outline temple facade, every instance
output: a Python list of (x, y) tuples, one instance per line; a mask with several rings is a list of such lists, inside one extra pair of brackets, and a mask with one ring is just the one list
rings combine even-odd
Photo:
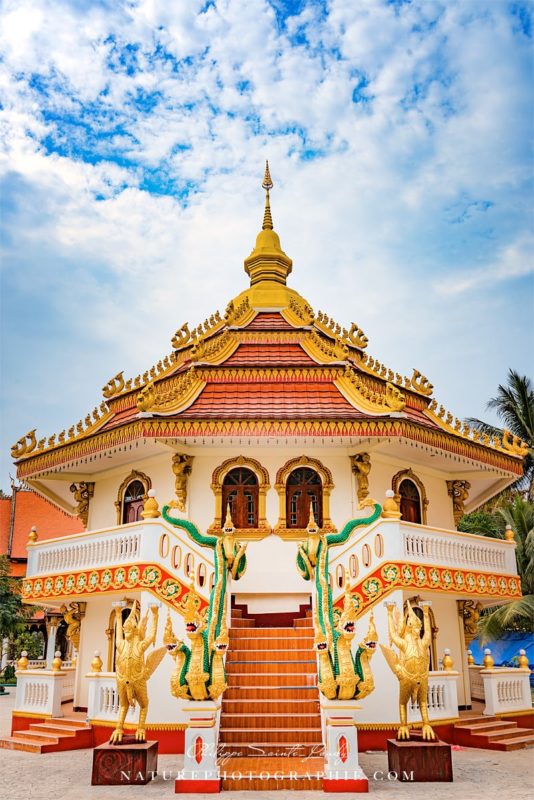
[[(459, 519), (520, 477), (526, 446), (507, 433), (500, 439), (478, 434), (444, 408), (434, 396), (432, 383), (418, 370), (405, 377), (370, 355), (367, 336), (356, 323), (345, 326), (312, 306), (287, 284), (293, 265), (272, 225), (267, 171), (264, 222), (244, 266), (250, 285), (202, 324), (185, 322), (173, 336), (169, 353), (144, 373), (129, 379), (120, 371), (103, 388), (101, 403), (81, 421), (46, 439), (31, 431), (12, 447), (18, 478), (87, 526), (86, 532), (41, 542), (38, 529), (29, 536), (27, 573), (23, 583), (24, 600), (58, 611), (66, 605), (76, 623), (76, 660), (70, 680), (74, 709), (86, 710), (97, 743), (107, 739), (119, 709), (115, 685), (115, 602), (123, 602), (125, 615), (137, 599), (142, 615), (153, 602), (161, 603), (156, 646), (163, 644), (167, 617), (178, 640), (186, 640), (187, 595), (193, 590), (200, 609), (207, 606), (215, 580), (213, 550), (198, 545), (183, 529), (170, 524), (160, 511), (194, 523), (207, 537), (221, 537), (226, 518), (236, 542), (246, 544), (247, 570), (228, 582), (228, 608), (224, 611), (230, 643), (226, 659), (227, 687), (217, 725), (220, 746), (238, 748), (256, 742), (265, 747), (322, 744), (326, 734), (319, 701), (313, 621), (314, 587), (296, 566), (298, 546), (308, 538), (310, 521), (323, 533), (335, 534), (350, 520), (366, 517), (373, 505), (382, 507), (372, 523), (358, 526), (344, 544), (330, 549), (328, 579), (335, 616), (342, 614), (348, 596), (356, 612), (356, 646), (373, 621), (378, 642), (388, 644), (385, 600), (394, 602), (402, 615), (410, 605), (431, 601), (429, 710), (432, 721), (446, 732), (482, 684), (479, 664), (474, 675), (466, 652), (480, 609), (521, 596), (512, 530), (504, 541), (457, 532)], [(187, 717), (169, 688), (174, 659), (165, 657), (150, 679), (147, 727), (162, 752), (182, 752)], [(398, 684), (379, 649), (370, 660), (375, 689), (361, 701), (356, 724), (369, 747), (398, 726)], [(29, 702), (17, 699), (16, 728), (23, 729), (25, 716), (57, 714), (49, 700)], [(507, 711), (527, 708), (526, 697), (517, 695)]]

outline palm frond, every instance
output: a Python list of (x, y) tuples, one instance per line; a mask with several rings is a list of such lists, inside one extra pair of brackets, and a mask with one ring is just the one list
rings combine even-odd
[(489, 642), (496, 641), (502, 637), (506, 631), (513, 629), (528, 630), (534, 630), (534, 594), (528, 594), (519, 599), (498, 607), (481, 616), (478, 623), (478, 633), (481, 646), (485, 646)]

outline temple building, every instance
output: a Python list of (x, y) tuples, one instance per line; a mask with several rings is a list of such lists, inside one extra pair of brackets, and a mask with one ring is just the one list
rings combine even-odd
[[(314, 646), (314, 584), (303, 577), (296, 564), (298, 548), (315, 524), (324, 535), (340, 532), (347, 521), (367, 516), (374, 502), (383, 508), (376, 520), (356, 528), (344, 545), (330, 548), (328, 580), (336, 618), (353, 602), (357, 645), (373, 623), (379, 643), (389, 643), (385, 599), (395, 602), (400, 613), (431, 600), (429, 714), (443, 737), (452, 742), (460, 712), (485, 699), (487, 714), (507, 715), (512, 727), (530, 707), (521, 670), (481, 677), (482, 665), (469, 664), (468, 647), (480, 609), (521, 596), (512, 530), (504, 541), (457, 532), (459, 519), (514, 482), (521, 474), (526, 445), (507, 433), (501, 439), (479, 434), (444, 408), (434, 396), (432, 383), (419, 371), (405, 377), (370, 355), (368, 338), (358, 324), (339, 323), (327, 313), (316, 310), (288, 284), (293, 265), (273, 227), (269, 193), (272, 183), (267, 169), (263, 225), (244, 264), (248, 285), (222, 309), (200, 324), (180, 321), (168, 354), (135, 378), (119, 372), (102, 388), (103, 397), (83, 420), (50, 437), (27, 434), (12, 447), (19, 480), (72, 516), (81, 518), (88, 529), (75, 535), (43, 541), (38, 526), (28, 539), (24, 600), (57, 611), (65, 605), (76, 620), (76, 658), (63, 699), (69, 695), (75, 710), (86, 712), (94, 744), (108, 739), (116, 718), (114, 602), (123, 601), (125, 616), (136, 599), (143, 613), (154, 600), (162, 604), (156, 646), (162, 645), (167, 614), (177, 638), (186, 640), (187, 597), (192, 588), (204, 609), (215, 581), (213, 550), (198, 545), (160, 514), (165, 505), (210, 537), (220, 537), (226, 520), (237, 542), (246, 544), (247, 568), (237, 581), (229, 577), (227, 683), (217, 724), (219, 748), (247, 758), (250, 743), (268, 755), (296, 746), (311, 754), (325, 742)], [(382, 747), (398, 726), (398, 684), (379, 648), (369, 661), (376, 689), (362, 699), (356, 720), (361, 747)], [(183, 752), (186, 716), (169, 686), (174, 659), (165, 657), (148, 683), (150, 701), (146, 728), (164, 752)], [(13, 742), (23, 737), (32, 713), (45, 723), (61, 709), (36, 688), (17, 699)], [(490, 678), (516, 687), (489, 706)], [(22, 663), (18, 684), (26, 680)]]

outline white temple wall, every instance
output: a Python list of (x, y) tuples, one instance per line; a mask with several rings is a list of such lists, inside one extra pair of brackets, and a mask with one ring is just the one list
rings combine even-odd
[[(274, 527), (279, 517), (279, 498), (274, 486), (278, 469), (289, 460), (304, 455), (317, 459), (332, 472), (334, 487), (330, 499), (330, 510), (333, 523), (339, 528), (357, 514), (356, 480), (351, 471), (349, 456), (356, 448), (336, 448), (299, 446), (291, 447), (235, 446), (229, 447), (183, 448), (194, 456), (193, 469), (188, 485), (188, 501), (186, 515), (204, 531), (214, 520), (215, 498), (210, 487), (213, 471), (226, 460), (241, 455), (258, 460), (268, 470), (271, 487), (266, 496), (266, 515), (269, 523)], [(89, 530), (105, 528), (118, 524), (115, 503), (121, 483), (134, 469), (143, 472), (150, 476), (160, 507), (174, 497), (174, 478), (171, 465), (173, 452), (170, 448), (168, 453), (149, 458), (131, 461), (127, 464), (96, 476), (94, 496), (90, 505)], [(455, 529), (451, 502), (447, 494), (446, 479), (438, 471), (388, 457), (376, 455), (371, 452), (372, 462), (369, 485), (370, 496), (379, 502), (383, 502), (385, 491), (391, 487), (392, 478), (399, 470), (411, 467), (425, 486), (428, 499), (427, 523), (436, 527)]]

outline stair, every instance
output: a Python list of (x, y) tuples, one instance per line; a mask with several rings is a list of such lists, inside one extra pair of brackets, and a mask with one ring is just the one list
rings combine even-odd
[(534, 729), (519, 727), (517, 723), (495, 717), (481, 716), (465, 717), (459, 722), (454, 725), (454, 742), (462, 746), (505, 751), (525, 748), (534, 746)]
[(226, 665), (228, 688), (223, 697), (218, 751), (223, 790), (254, 791), (323, 790), (322, 776), (324, 765), (320, 710), (311, 611), (304, 611), (293, 619), (293, 625), (288, 627), (288, 614), (283, 615), (283, 627), (264, 627), (261, 620), (252, 618), (241, 608), (233, 608), (229, 651)]
[(6, 749), (40, 753), (46, 753), (78, 749), (93, 747), (93, 736), (92, 727), (84, 723), (79, 719), (61, 717), (63, 718), (54, 718), (42, 723), (32, 723), (27, 730), (16, 731), (12, 736), (0, 738), (0, 749)]

